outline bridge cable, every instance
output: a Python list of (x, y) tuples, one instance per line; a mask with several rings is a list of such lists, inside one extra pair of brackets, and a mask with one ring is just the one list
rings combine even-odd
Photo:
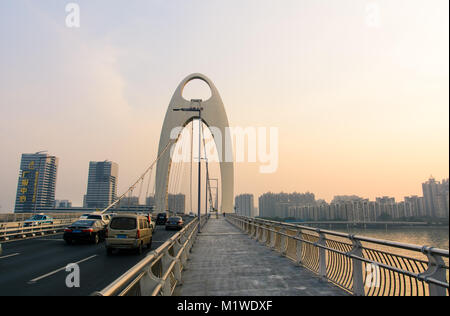
[(161, 153), (149, 166), (138, 179), (138, 180), (129, 187), (127, 191), (122, 194), (117, 200), (112, 203), (102, 211), (101, 210), (101, 214), (106, 212), (115, 206), (130, 192), (134, 189), (137, 185), (145, 176), (151, 170), (152, 170), (155, 165), (161, 158), (165, 153), (170, 146), (174, 141), (175, 140), (169, 140), (169, 141), (166, 145)]
[[(207, 155), (206, 148), (205, 136), (203, 124), (202, 125), (202, 130), (201, 128), (202, 134), (203, 144), (204, 150), (204, 154), (206, 166), (206, 181), (207, 181), (206, 185), (207, 191), (204, 193), (208, 195), (210, 205), (210, 207), (213, 206), (212, 196), (211, 191), (209, 173), (209, 168)], [(207, 205), (205, 205), (206, 213), (207, 211)]]

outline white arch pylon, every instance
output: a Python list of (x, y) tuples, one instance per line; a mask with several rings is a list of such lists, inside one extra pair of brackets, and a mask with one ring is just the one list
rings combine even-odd
[[(188, 76), (179, 84), (169, 104), (164, 121), (161, 133), (158, 152), (158, 156), (162, 153), (167, 144), (171, 141), (170, 134), (172, 130), (177, 127), (184, 127), (194, 119), (199, 117), (196, 112), (185, 112), (181, 111), (175, 112), (174, 109), (185, 108), (192, 107), (192, 102), (183, 98), (183, 91), (186, 85), (191, 81), (197, 79), (204, 81), (209, 87), (211, 91), (211, 96), (208, 100), (202, 101), (201, 105), (203, 109), (201, 114), (203, 123), (210, 127), (212, 126), (220, 130), (222, 137), (221, 143), (215, 138), (216, 147), (222, 149), (222, 144), (231, 144), (230, 135), (227, 130), (229, 123), (223, 103), (218, 90), (209, 78), (202, 74), (196, 73)], [(233, 212), (234, 181), (234, 163), (225, 160), (226, 150), (218, 150), (220, 156), (221, 186), (221, 198), (222, 212), (230, 213)], [(161, 212), (166, 211), (167, 205), (168, 186), (171, 156), (168, 150), (157, 162), (155, 185), (155, 195), (156, 211)]]

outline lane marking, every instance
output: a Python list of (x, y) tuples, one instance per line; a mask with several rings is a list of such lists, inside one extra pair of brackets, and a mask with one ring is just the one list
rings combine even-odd
[[(46, 274), (36, 278), (29, 281), (28, 284), (32, 284), (37, 282), (38, 281), (55, 274), (63, 270), (65, 270), (67, 265), (63, 267), (54, 271), (50, 272)], [(89, 257), (88, 257), (77, 262), (74, 263), (79, 264), (86, 261), (98, 256), (99, 255), (93, 255)]]
[(8, 258), (11, 257), (16, 256), (21, 254), (19, 253), (15, 253), (13, 254), (12, 254), (0, 257), (0, 259)]
[(64, 241), (64, 239), (45, 239), (42, 238), (38, 239), (35, 240), (39, 241)]

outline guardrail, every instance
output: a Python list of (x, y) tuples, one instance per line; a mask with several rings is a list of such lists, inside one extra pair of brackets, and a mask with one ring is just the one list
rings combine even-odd
[(26, 222), (12, 222), (0, 223), (0, 240), (9, 240), (15, 238), (22, 238), (33, 237), (37, 235), (54, 234), (61, 231), (66, 227), (74, 222), (78, 218), (67, 218), (65, 219), (54, 219), (52, 224), (42, 223), (38, 225), (30, 226), (24, 226)]
[(66, 212), (62, 213), (44, 212), (38, 211), (40, 212), (34, 213), (0, 213), (0, 225), (1, 223), (10, 222), (20, 222), (24, 221), (37, 214), (42, 214), (47, 215), (53, 218), (54, 219), (65, 219), (72, 218), (70, 219), (77, 218), (84, 213), (78, 212)]
[(420, 246), (354, 235), (280, 222), (251, 218), (235, 215), (226, 215), (228, 221), (248, 234), (253, 238), (292, 260), (296, 263), (308, 269), (350, 293), (359, 296), (449, 296), (449, 251), (426, 246)]
[[(166, 241), (165, 243), (155, 250), (150, 252), (146, 257), (108, 286), (101, 291), (93, 293), (94, 296), (171, 296), (177, 285), (181, 284), (182, 280), (181, 275), (187, 261), (188, 255), (196, 239), (199, 222), (197, 217), (190, 222), (179, 232)], [(201, 227), (206, 224), (208, 217), (202, 216), (200, 220)]]

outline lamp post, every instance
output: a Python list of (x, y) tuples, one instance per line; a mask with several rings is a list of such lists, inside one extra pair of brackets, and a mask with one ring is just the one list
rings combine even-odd
[(216, 183), (216, 201), (215, 205), (216, 203), (215, 207), (217, 208), (216, 210), (218, 211), (218, 190), (219, 186), (218, 181), (220, 179), (216, 178), (212, 178), (208, 179), (211, 181), (215, 181)]
[(197, 107), (183, 108), (177, 108), (173, 109), (173, 111), (194, 112), (198, 112), (199, 126), (199, 139), (198, 160), (198, 219), (199, 223), (198, 228), (198, 233), (201, 233), (201, 229), (200, 225), (201, 219), (201, 158), (201, 126), (202, 122), (201, 113), (203, 109), (201, 106), (202, 99), (194, 99), (190, 102), (193, 103), (197, 103), (198, 105)]

